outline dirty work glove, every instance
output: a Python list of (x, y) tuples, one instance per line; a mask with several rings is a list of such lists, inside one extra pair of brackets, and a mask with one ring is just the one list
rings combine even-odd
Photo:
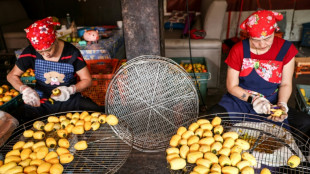
[(280, 106), (282, 110), (286, 113), (288, 113), (289, 109), (286, 102), (280, 102), (279, 101), (278, 106)]
[(66, 86), (61, 86), (56, 88), (60, 90), (60, 95), (56, 96), (55, 95), (51, 95), (51, 98), (57, 101), (66, 101), (71, 97), (69, 96), (76, 93), (76, 89), (75, 85), (72, 85), (68, 87)]
[(39, 107), (40, 105), (40, 98), (38, 94), (35, 90), (30, 87), (26, 85), (22, 85), (20, 88), (20, 92), (22, 93), (22, 98), (25, 104), (35, 107)]
[(271, 103), (266, 98), (262, 97), (259, 97), (255, 99), (252, 104), (253, 106), (254, 111), (259, 114), (270, 114)]
[(280, 107), (281, 110), (283, 111), (281, 115), (279, 116), (272, 116), (272, 115), (268, 117), (267, 118), (272, 120), (276, 122), (283, 122), (286, 118), (287, 120), (288, 115), (287, 113), (289, 109), (286, 102), (278, 102), (277, 106)]

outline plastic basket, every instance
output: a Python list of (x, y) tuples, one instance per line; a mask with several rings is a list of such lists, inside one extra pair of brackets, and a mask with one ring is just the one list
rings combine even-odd
[[(210, 80), (211, 78), (211, 73), (209, 72), (205, 72), (207, 73), (195, 73), (195, 75), (194, 77), (194, 73), (189, 73), (193, 79), (196, 75), (197, 80), (198, 79), (203, 79)], [(193, 64), (198, 63), (199, 63), (206, 66), (207, 71), (209, 70), (208, 65), (204, 57), (194, 57), (192, 58)], [(191, 63), (190, 58), (186, 57), (175, 57), (171, 58), (171, 59), (180, 64), (182, 63), (189, 64)]]
[(90, 74), (113, 74), (116, 70), (119, 60), (117, 59), (99, 59), (97, 60), (85, 60), (89, 71), (90, 71)]
[(104, 106), (105, 102), (105, 97), (108, 86), (114, 74), (95, 74), (97, 75), (92, 75), (92, 86), (88, 88), (84, 91), (83, 90), (82, 95), (90, 98), (91, 99), (100, 106)]
[[(296, 93), (295, 97), (297, 106), (298, 104), (299, 110), (300, 110), (310, 115), (310, 105), (308, 104), (307, 103), (306, 99), (308, 99), (309, 101), (310, 95), (310, 85), (305, 85), (297, 84), (296, 87)], [(306, 96), (304, 97), (301, 92), (301, 88), (305, 90), (305, 92)]]
[(31, 77), (22, 77), (20, 78), (23, 83), (27, 85), (34, 85), (35, 83), (34, 79), (35, 81), (35, 77), (33, 76), (29, 76)]
[[(198, 83), (201, 95), (201, 96), (205, 103), (207, 96), (207, 84), (209, 79), (210, 81), (211, 77), (211, 73), (209, 72), (205, 72), (207, 73), (195, 73), (195, 76), (194, 73), (189, 73), (193, 79), (194, 84), (195, 82), (195, 87), (197, 88), (195, 79), (194, 79), (196, 75), (197, 83)], [(209, 70), (208, 65), (205, 58), (203, 57), (194, 57), (192, 58), (193, 64), (198, 63), (199, 63), (206, 66), (207, 71)], [(182, 63), (189, 64), (191, 63), (190, 58), (186, 57), (173, 57), (171, 59), (180, 64)], [(199, 98), (200, 104), (203, 104), (200, 97)]]
[(12, 112), (10, 111), (14, 110), (19, 107), (19, 105), (23, 103), (22, 96), (22, 94), (21, 94), (17, 95), (17, 96), (13, 98), (9, 101), (0, 106), (0, 110), (7, 112)]

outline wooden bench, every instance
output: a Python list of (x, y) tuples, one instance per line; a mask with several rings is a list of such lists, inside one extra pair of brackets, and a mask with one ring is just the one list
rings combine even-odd
[(298, 75), (305, 74), (310, 74), (310, 57), (299, 57), (295, 58), (295, 78), (298, 78)]

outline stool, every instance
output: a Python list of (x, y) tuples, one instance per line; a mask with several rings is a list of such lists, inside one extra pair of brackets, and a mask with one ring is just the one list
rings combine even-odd
[(295, 66), (295, 78), (298, 78), (298, 75), (305, 74), (310, 74), (310, 57), (301, 57), (299, 58), (295, 58), (296, 65)]

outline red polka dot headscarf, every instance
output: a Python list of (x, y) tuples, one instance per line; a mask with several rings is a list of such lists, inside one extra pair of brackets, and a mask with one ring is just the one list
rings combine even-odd
[(26, 35), (26, 36), (31, 43), (33, 47), (37, 50), (44, 50), (50, 48), (56, 39), (56, 34), (54, 28), (55, 25), (59, 25), (61, 24), (57, 22), (53, 22), (53, 18), (52, 17), (48, 17), (41, 20), (39, 20), (34, 23), (27, 28), (25, 29)]
[(247, 31), (251, 37), (260, 38), (264, 38), (272, 34), (273, 34), (274, 30), (278, 31), (280, 29), (279, 28), (276, 22), (279, 21), (281, 21), (283, 19), (283, 15), (281, 13), (270, 11), (264, 10), (260, 10), (262, 11), (257, 11), (253, 13), (245, 20), (244, 20), (240, 26), (240, 28)]

